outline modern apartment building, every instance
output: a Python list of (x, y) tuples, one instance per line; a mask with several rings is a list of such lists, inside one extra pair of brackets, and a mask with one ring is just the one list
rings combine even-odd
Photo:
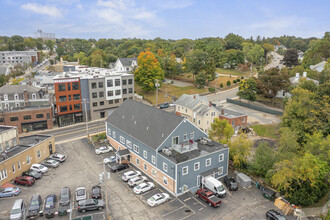
[(11, 64), (15, 65), (34, 64), (40, 61), (40, 52), (36, 51), (0, 51), (0, 64), (10, 63)]
[(43, 89), (26, 85), (6, 85), (0, 88), (0, 124), (3, 125), (16, 126), (19, 133), (45, 129), (49, 129), (53, 128), (53, 110), (52, 95), (46, 94)]

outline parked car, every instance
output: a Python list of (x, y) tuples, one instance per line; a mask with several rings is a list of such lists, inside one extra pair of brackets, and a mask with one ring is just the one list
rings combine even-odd
[(76, 189), (76, 201), (78, 201), (83, 200), (87, 198), (86, 194), (86, 190), (85, 187), (80, 187)]
[(57, 168), (59, 165), (61, 163), (55, 160), (49, 159), (42, 161), (41, 164), (47, 167)]
[(28, 186), (32, 186), (34, 184), (35, 180), (35, 178), (28, 176), (20, 176), (22, 177), (17, 177), (14, 181), (15, 184), (18, 184)]
[(266, 216), (267, 220), (286, 220), (286, 217), (285, 217), (281, 214), (275, 210), (272, 209), (272, 210), (267, 211)]
[(103, 200), (93, 199), (86, 199), (78, 202), (78, 206), (77, 211), (85, 213), (86, 211), (97, 210), (101, 210), (103, 209), (105, 205)]
[(126, 182), (130, 179), (138, 176), (142, 174), (141, 173), (140, 171), (127, 171), (129, 172), (125, 172), (122, 176), (122, 180)]
[(17, 187), (10, 187), (6, 188), (0, 188), (0, 198), (15, 196), (19, 195), (20, 191), (21, 190)]
[(176, 105), (173, 103), (169, 103), (169, 107), (172, 107)]
[(48, 172), (48, 168), (41, 164), (33, 164), (30, 169), (32, 170), (36, 170), (35, 171), (45, 174), (44, 173)]
[(61, 163), (64, 162), (66, 160), (66, 156), (64, 154), (56, 153), (49, 156), (51, 157), (48, 158), (61, 162)]
[(154, 188), (155, 187), (153, 183), (152, 182), (149, 182), (145, 183), (140, 183), (139, 185), (135, 186), (133, 190), (136, 194), (140, 194), (148, 191)]
[(164, 103), (160, 104), (159, 108), (160, 106), (160, 109), (164, 109), (169, 107), (169, 104), (167, 103)]
[(114, 150), (113, 149), (111, 146), (102, 146), (99, 148), (95, 149), (95, 153), (99, 155), (100, 154), (107, 153)]
[(35, 194), (31, 197), (27, 213), (27, 216), (28, 218), (37, 217), (42, 207), (42, 200), (40, 195)]
[(61, 207), (65, 206), (69, 206), (70, 204), (71, 193), (70, 192), (70, 188), (66, 187), (65, 187), (61, 189), (61, 191), (59, 199), (59, 204)]
[(116, 162), (116, 156), (109, 156), (111, 157), (104, 158), (103, 162), (106, 163), (111, 163)]
[(110, 171), (113, 172), (117, 172), (125, 169), (129, 167), (127, 163), (123, 163), (119, 164), (115, 164), (111, 166), (110, 167)]
[(233, 191), (237, 191), (238, 189), (238, 185), (235, 179), (235, 178), (227, 176), (225, 176), (224, 179), (224, 183), (229, 190)]
[(196, 196), (203, 200), (207, 203), (212, 207), (216, 207), (220, 206), (221, 201), (213, 192), (208, 189), (200, 189), (196, 191)]
[(23, 176), (27, 176), (34, 177), (36, 179), (41, 179), (42, 177), (42, 173), (38, 172), (34, 170), (29, 170), (22, 173)]
[(23, 199), (19, 199), (15, 200), (14, 204), (10, 213), (10, 219), (13, 220), (23, 219), (24, 217), (25, 208)]
[(44, 209), (43, 213), (46, 215), (46, 218), (50, 218), (54, 217), (56, 209), (56, 205), (57, 199), (56, 195), (52, 194), (50, 195), (48, 195), (45, 200)]
[(133, 187), (141, 183), (146, 182), (148, 181), (147, 177), (143, 176), (139, 176), (129, 179), (128, 184), (129, 186)]
[(92, 189), (92, 196), (90, 196), (94, 199), (100, 199), (102, 198), (101, 191), (101, 186), (93, 186)]
[(170, 198), (168, 194), (166, 193), (158, 193), (154, 195), (147, 200), (148, 205), (152, 207), (154, 207), (163, 203), (169, 200), (170, 200)]

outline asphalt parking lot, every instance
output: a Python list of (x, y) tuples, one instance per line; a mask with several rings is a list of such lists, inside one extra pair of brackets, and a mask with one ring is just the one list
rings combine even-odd
[[(238, 219), (246, 220), (253, 219), (265, 219), (265, 214), (268, 209), (276, 209), (272, 202), (262, 197), (261, 193), (257, 188), (253, 187), (247, 189), (239, 188), (239, 190), (234, 192), (227, 192), (227, 196), (222, 199), (222, 203), (219, 208), (210, 207), (203, 201), (197, 198), (190, 192), (176, 198), (170, 194), (171, 199), (167, 202), (156, 207), (149, 207), (146, 200), (157, 193), (166, 192), (162, 187), (156, 184), (156, 188), (140, 195), (136, 195), (131, 187), (127, 183), (122, 181), (121, 176), (123, 173), (136, 168), (132, 167), (117, 173), (111, 173), (111, 178), (107, 182), (107, 189), (109, 208), (109, 213), (112, 219), (118, 220), (153, 219), (174, 219), (178, 220), (191, 219), (225, 219), (223, 220)], [(99, 184), (99, 175), (103, 170), (102, 162), (104, 158), (115, 154), (112, 152), (100, 155), (95, 154), (93, 146), (87, 143), (87, 139), (83, 139), (70, 142), (57, 146), (58, 151), (63, 152), (68, 156), (67, 160), (57, 168), (52, 169), (31, 187), (19, 187), (22, 189), (21, 194), (16, 197), (6, 198), (0, 199), (0, 219), (7, 219), (12, 206), (16, 198), (23, 198), (27, 204), (32, 194), (40, 194), (43, 199), (50, 194), (55, 194), (59, 196), (61, 188), (66, 186), (71, 188), (71, 200), (73, 200), (75, 189), (82, 186), (86, 188), (89, 194), (92, 186)], [(106, 210), (100, 211), (93, 211), (82, 214), (76, 211), (76, 206), (73, 206), (72, 219), (79, 217), (93, 215), (93, 220), (106, 219)], [(65, 216), (57, 216), (53, 219), (69, 219), (69, 215)], [(102, 184), (103, 198), (105, 189)], [(39, 219), (45, 219), (45, 217), (39, 217)]]

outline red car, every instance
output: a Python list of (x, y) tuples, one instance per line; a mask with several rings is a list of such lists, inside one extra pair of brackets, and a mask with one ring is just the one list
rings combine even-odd
[(35, 180), (35, 178), (28, 176), (20, 176), (22, 177), (17, 177), (14, 181), (15, 184), (18, 184), (28, 186), (32, 186), (34, 184)]
[(196, 192), (196, 196), (203, 200), (211, 206), (216, 207), (220, 206), (221, 200), (211, 191), (207, 189), (200, 189)]

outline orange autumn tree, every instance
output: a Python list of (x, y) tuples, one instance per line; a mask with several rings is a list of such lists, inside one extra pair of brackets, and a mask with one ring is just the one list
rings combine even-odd
[(156, 79), (160, 80), (164, 79), (164, 74), (159, 62), (154, 55), (148, 48), (146, 51), (140, 53), (137, 60), (138, 64), (138, 67), (134, 73), (137, 84), (141, 86), (143, 90), (147, 93), (147, 92), (152, 91), (156, 89), (155, 85), (156, 81)]

